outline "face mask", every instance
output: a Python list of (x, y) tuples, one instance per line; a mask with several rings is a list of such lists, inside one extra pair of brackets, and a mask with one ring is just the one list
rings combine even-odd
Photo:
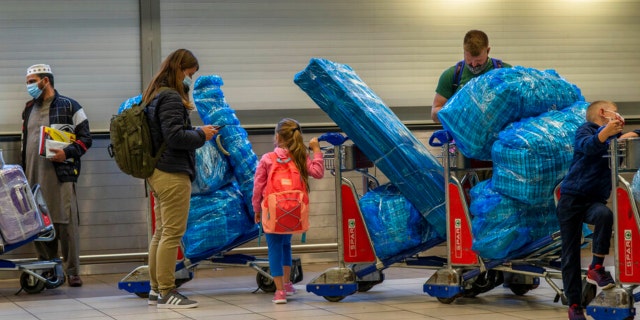
[(192, 79), (190, 77), (186, 76), (185, 77), (183, 80), (183, 85), (187, 91), (190, 88), (192, 84)]
[(34, 99), (38, 99), (41, 95), (43, 91), (43, 90), (38, 87), (38, 83), (37, 82), (35, 83), (27, 84), (26, 89), (27, 87), (27, 91), (31, 97), (32, 96)]
[(610, 110), (606, 110), (606, 109), (603, 111), (608, 112), (614, 116), (612, 117), (608, 117), (606, 118), (610, 121), (616, 119), (614, 120), (619, 120), (623, 126), (625, 123), (625, 119), (617, 112), (612, 111)]
[(472, 73), (475, 75), (477, 75), (483, 71), (485, 67), (485, 65), (479, 65), (475, 67), (470, 66), (472, 65), (466, 64), (467, 69)]

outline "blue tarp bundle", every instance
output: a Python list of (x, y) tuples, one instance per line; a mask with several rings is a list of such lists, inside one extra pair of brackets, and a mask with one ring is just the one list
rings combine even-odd
[(636, 201), (640, 201), (640, 170), (638, 170), (634, 175), (633, 179), (632, 180), (632, 191), (634, 198)]
[(221, 144), (229, 153), (228, 159), (234, 176), (242, 194), (248, 211), (253, 217), (253, 207), (251, 203), (253, 191), (253, 180), (258, 160), (249, 141), (246, 131), (240, 125), (240, 120), (236, 117), (235, 112), (227, 103), (221, 88), (223, 84), (221, 77), (214, 75), (201, 76), (195, 81), (193, 93), (194, 101), (199, 114), (205, 124), (220, 125), (226, 125), (220, 130), (221, 140)]
[(215, 141), (207, 141), (203, 147), (196, 149), (196, 165), (197, 169), (195, 175), (195, 179), (192, 183), (192, 195), (198, 195), (210, 193), (235, 180), (234, 179), (229, 162), (216, 145)]
[(586, 110), (588, 103), (583, 101), (578, 101), (572, 106), (561, 111), (549, 111), (537, 117), (527, 118), (509, 125), (499, 133), (499, 138), (492, 146), (493, 174), (492, 180), (495, 191), (530, 205), (546, 204), (557, 184), (562, 180), (568, 170), (573, 154), (573, 147), (575, 136), (575, 132), (580, 125), (585, 122)]
[(539, 115), (550, 110), (560, 110), (571, 105), (575, 102), (584, 100), (578, 87), (564, 80), (554, 70), (540, 71), (535, 69), (516, 66), (512, 68), (495, 69), (479, 77), (473, 79), (458, 91), (445, 105), (437, 115), (445, 129), (451, 133), (455, 140), (457, 146), (466, 157), (483, 160), (491, 160), (491, 149), (493, 142), (498, 139), (498, 133), (504, 129), (507, 125), (520, 119)]
[(295, 75), (294, 82), (313, 99), (320, 108), (328, 114), (331, 118), (403, 194), (436, 230), (439, 235), (444, 236), (445, 232), (444, 181), (442, 166), (401, 122), (397, 117), (384, 103), (358, 76), (349, 66), (332, 62), (325, 59), (313, 58), (305, 69)]
[(377, 256), (383, 260), (392, 257), (396, 254), (413, 248), (432, 239), (444, 239), (434, 232), (434, 228), (429, 224), (415, 208), (400, 192), (397, 187), (391, 184), (386, 184), (368, 192), (358, 201), (362, 213)]
[(491, 184), (491, 180), (484, 180), (470, 190), (471, 204), (469, 209), (473, 216), (472, 223), (473, 242), (472, 249), (482, 257), (489, 259), (503, 259), (532, 241), (549, 235), (558, 230), (559, 226), (555, 212), (555, 206), (553, 198), (548, 198), (546, 203), (535, 206), (531, 206), (496, 192)]
[(192, 195), (190, 203), (190, 210), (187, 225), (187, 229), (182, 240), (185, 248), (185, 256), (189, 258), (199, 257), (207, 258), (229, 249), (228, 245), (256, 228), (253, 217), (249, 218), (244, 207), (243, 197), (235, 183), (231, 183), (224, 187), (210, 193), (201, 195)]
[[(249, 236), (257, 235), (258, 226), (254, 223), (254, 215), (251, 200), (253, 188), (253, 179), (257, 162), (257, 158), (253, 151), (246, 132), (241, 126), (234, 112), (228, 105), (220, 88), (223, 83), (219, 76), (200, 76), (195, 82), (193, 95), (198, 112), (205, 124), (226, 125), (219, 132), (222, 146), (229, 152), (228, 156), (223, 155), (215, 141), (207, 141), (203, 147), (196, 150), (196, 178), (192, 185), (192, 194), (187, 229), (183, 238), (186, 257), (192, 259), (204, 259), (231, 249), (231, 245), (239, 239), (251, 240)], [(141, 102), (142, 94), (124, 101), (117, 112), (119, 112)]]

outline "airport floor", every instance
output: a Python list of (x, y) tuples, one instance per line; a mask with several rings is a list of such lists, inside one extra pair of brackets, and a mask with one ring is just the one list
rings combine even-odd
[(423, 283), (436, 271), (428, 269), (399, 267), (391, 267), (384, 270), (386, 280), (364, 293), (356, 293), (339, 302), (330, 302), (319, 296), (306, 292), (306, 284), (329, 267), (336, 267), (335, 263), (303, 264), (304, 279), (295, 286), (298, 292), (290, 298), (287, 304), (276, 305), (271, 302), (273, 294), (257, 291), (256, 272), (250, 268), (241, 266), (221, 267), (202, 265), (196, 270), (194, 279), (182, 285), (179, 291), (200, 303), (199, 308), (178, 310), (160, 309), (147, 305), (147, 300), (118, 289), (118, 282), (127, 274), (83, 275), (84, 286), (77, 288), (72, 288), (66, 285), (53, 289), (46, 289), (39, 294), (16, 293), (20, 288), (18, 279), (0, 280), (0, 320), (31, 319), (54, 320), (84, 319), (91, 320), (107, 319), (134, 320), (161, 319), (210, 319), (223, 320), (238, 319), (243, 320), (266, 319), (313, 319), (326, 320), (359, 319), (392, 320), (411, 319), (462, 319), (485, 320), (522, 319), (567, 319), (567, 307), (553, 302), (555, 293), (544, 280), (539, 287), (522, 296), (516, 296), (507, 288), (501, 286), (473, 298), (459, 298), (450, 304), (444, 304), (423, 292)]

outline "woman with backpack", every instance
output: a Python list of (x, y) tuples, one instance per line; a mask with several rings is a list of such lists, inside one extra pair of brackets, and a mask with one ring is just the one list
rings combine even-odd
[[(255, 175), (252, 202), (255, 214), (255, 221), (262, 224), (267, 242), (270, 272), (276, 286), (273, 302), (277, 304), (287, 303), (287, 295), (292, 295), (296, 292), (290, 280), (292, 262), (291, 243), (292, 234), (305, 232), (308, 228), (308, 208), (309, 176), (319, 179), (324, 176), (324, 163), (318, 140), (315, 136), (310, 140), (308, 148), (304, 143), (301, 128), (296, 120), (285, 118), (278, 123), (275, 130), (275, 151), (263, 155), (257, 167)], [(308, 156), (308, 149), (313, 151), (312, 156)]]
[(149, 271), (151, 288), (148, 303), (159, 308), (178, 309), (198, 307), (198, 303), (185, 297), (176, 290), (175, 279), (176, 258), (181, 239), (186, 230), (191, 194), (191, 183), (195, 177), (195, 150), (202, 146), (216, 134), (217, 130), (211, 125), (196, 128), (191, 125), (189, 112), (195, 108), (188, 95), (194, 73), (199, 69), (198, 61), (191, 51), (184, 49), (178, 49), (170, 54), (162, 63), (160, 69), (143, 93), (142, 102), (147, 105), (146, 111), (153, 143), (154, 153), (161, 151), (161, 155), (152, 174), (147, 180), (154, 198), (155, 230), (149, 246)]

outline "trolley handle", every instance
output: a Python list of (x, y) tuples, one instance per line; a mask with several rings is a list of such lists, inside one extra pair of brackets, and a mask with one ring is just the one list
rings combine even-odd
[(453, 141), (453, 137), (452, 136), (448, 131), (444, 130), (438, 130), (433, 133), (429, 140), (429, 145), (433, 147), (440, 147), (444, 145), (445, 143), (449, 143)]
[(349, 138), (349, 137), (343, 135), (343, 134), (335, 132), (329, 132), (321, 135), (318, 139), (318, 141), (324, 141), (329, 143), (334, 146), (342, 145), (343, 143), (350, 139)]

